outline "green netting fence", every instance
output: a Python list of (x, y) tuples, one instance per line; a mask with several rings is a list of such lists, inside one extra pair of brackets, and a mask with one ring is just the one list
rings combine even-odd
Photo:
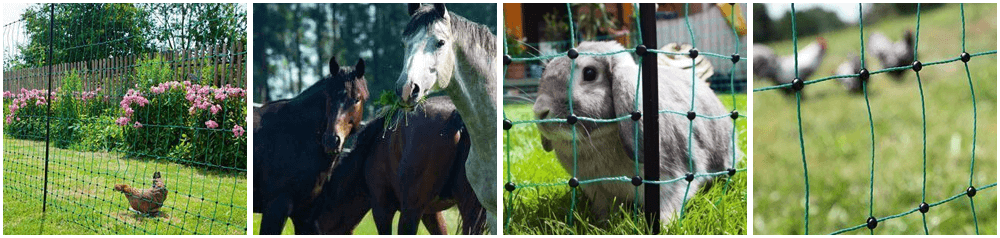
[[(246, 234), (247, 201), (246, 164), (246, 9), (238, 4), (38, 4), (27, 8), (20, 19), (4, 25), (3, 123), (4, 234)], [(164, 192), (154, 187), (153, 174), (159, 172), (167, 194), (165, 201), (149, 195)], [(120, 184), (140, 190), (130, 199), (142, 206), (131, 206), (129, 197), (114, 189)], [(143, 207), (160, 207), (157, 212)]]
[[(796, 77), (791, 83), (755, 88), (754, 93), (786, 88), (791, 88), (795, 93), (799, 141), (803, 171), (803, 180), (805, 184), (805, 211), (803, 215), (805, 223), (805, 233), (809, 235), (809, 179), (802, 124), (801, 102), (802, 91), (806, 85), (817, 83), (839, 78), (857, 78), (866, 82), (872, 75), (894, 71), (913, 70), (916, 74), (921, 100), (921, 108), (923, 124), (923, 149), (922, 194), (920, 203), (911, 209), (895, 214), (879, 217), (874, 213), (875, 149), (875, 131), (868, 91), (867, 84), (861, 83), (867, 109), (871, 137), (870, 180), (869, 187), (868, 216), (858, 221), (862, 224), (834, 231), (830, 234), (839, 234), (864, 228), (868, 228), (872, 235), (879, 223), (905, 216), (919, 211), (922, 217), (924, 233), (929, 234), (926, 217), (931, 208), (957, 199), (967, 195), (977, 234), (979, 233), (979, 225), (976, 219), (974, 197), (979, 191), (996, 187), (997, 183), (977, 186), (973, 183), (973, 176), (975, 172), (975, 159), (977, 120), (977, 110), (972, 78), (969, 70), (968, 63), (972, 58), (988, 55), (996, 55), (996, 50), (974, 53), (968, 53), (966, 49), (966, 37), (964, 4), (960, 5), (962, 24), (962, 52), (954, 58), (924, 63), (919, 61), (918, 50), (920, 35), (920, 4), (917, 5), (916, 24), (916, 34), (913, 52), (914, 57), (912, 65), (893, 67), (868, 72), (864, 67), (858, 74), (844, 75), (835, 75), (807, 81), (799, 78), (798, 65), (798, 44), (795, 23), (795, 6), (791, 3), (791, 15), (793, 48), (795, 59), (795, 71)], [(928, 203), (926, 196), (927, 189), (926, 184), (927, 139), (926, 124), (927, 120), (923, 86), (919, 73), (924, 67), (948, 63), (961, 61), (964, 66), (972, 97), (973, 115), (973, 131), (972, 154), (969, 177), (969, 187), (964, 191), (956, 191), (955, 195), (939, 201)], [(864, 30), (862, 4), (858, 4), (859, 17), (861, 65), (865, 65)]]
[[(709, 52), (699, 52), (697, 42), (698, 36), (691, 24), (688, 4), (685, 4), (685, 26), (693, 47), (692, 51), (681, 53), (664, 51), (646, 48), (642, 41), (656, 40), (656, 29), (651, 15), (639, 16), (643, 14), (655, 14), (655, 4), (639, 4), (638, 11), (633, 11), (637, 26), (640, 26), (638, 45), (634, 48), (611, 52), (578, 52), (574, 47), (563, 53), (535, 57), (517, 58), (506, 55), (509, 42), (505, 42), (505, 69), (512, 62), (536, 61), (568, 56), (572, 61), (568, 84), (568, 107), (570, 115), (564, 119), (555, 118), (538, 120), (513, 121), (504, 114), (505, 144), (505, 188), (507, 195), (505, 199), (505, 206), (511, 204), (521, 191), (543, 187), (569, 186), (572, 195), (570, 207), (566, 220), (569, 225), (573, 226), (573, 214), (577, 204), (577, 191), (579, 186), (595, 183), (630, 183), (635, 186), (634, 217), (638, 218), (638, 202), (640, 185), (645, 185), (645, 216), (649, 224), (659, 224), (659, 185), (681, 182), (687, 184), (686, 189), (691, 190), (691, 183), (695, 178), (708, 177), (727, 176), (724, 186), (728, 187), (732, 176), (739, 172), (745, 172), (746, 168), (729, 168), (725, 171), (701, 173), (694, 170), (692, 154), (688, 153), (688, 173), (682, 177), (658, 179), (659, 164), (650, 161), (659, 161), (659, 151), (647, 145), (644, 154), (646, 168), (640, 168), (638, 160), (639, 137), (635, 135), (633, 159), (636, 173), (612, 177), (594, 178), (583, 180), (577, 179), (577, 127), (572, 126), (573, 166), (570, 178), (566, 178), (566, 182), (520, 181), (511, 174), (510, 129), (515, 126), (527, 126), (540, 123), (567, 123), (571, 125), (578, 121), (585, 121), (597, 123), (616, 123), (627, 120), (644, 120), (644, 140), (658, 144), (659, 139), (658, 130), (649, 130), (648, 125), (656, 125), (657, 117), (648, 117), (641, 111), (655, 111), (656, 115), (663, 114), (671, 114), (689, 119), (688, 152), (692, 147), (693, 120), (734, 120), (731, 132), (732, 142), (732, 165), (737, 166), (737, 155), (736, 120), (745, 120), (747, 116), (737, 110), (736, 97), (732, 94), (733, 109), (730, 114), (720, 115), (703, 115), (696, 112), (694, 103), (695, 87), (692, 87), (690, 108), (684, 112), (674, 109), (657, 109), (659, 105), (655, 104), (656, 80), (656, 67), (644, 67), (643, 60), (652, 61), (655, 66), (655, 54), (666, 54), (688, 56), (694, 65), (695, 58), (699, 55), (730, 60), (732, 64), (730, 75), (730, 87), (734, 87), (736, 64), (745, 63), (745, 58), (739, 55), (741, 42), (737, 32), (733, 27), (734, 42), (731, 56)], [(636, 93), (643, 87), (643, 94), (641, 98), (654, 98), (654, 103), (645, 102), (643, 108), (639, 108), (639, 96), (635, 97), (635, 108), (634, 113), (613, 118), (593, 118), (577, 116), (573, 113), (572, 93), (573, 73), (576, 66), (575, 59), (578, 55), (597, 56), (607, 56), (622, 53), (632, 53), (639, 56), (639, 69), (641, 73), (637, 79)], [(567, 9), (569, 13), (570, 45), (577, 45), (571, 5), (567, 3)], [(661, 225), (651, 225), (650, 233), (659, 234)], [(510, 223), (511, 216), (505, 208), (505, 225)], [(692, 68), (692, 85), (696, 85), (697, 76)], [(682, 207), (686, 206), (688, 198), (686, 190)], [(634, 123), (634, 133), (638, 134), (640, 127)], [(684, 218), (684, 209), (680, 209), (680, 219)], [(730, 10), (735, 10), (735, 4), (729, 4)], [(730, 92), (735, 92), (736, 88), (730, 88)], [(645, 170), (645, 178), (641, 176)]]
[[(698, 29), (698, 49), (703, 52), (724, 52), (731, 51), (733, 38), (739, 39), (739, 35), (733, 35), (729, 20), (715, 14), (697, 13), (691, 15), (691, 22), (677, 12), (667, 11), (660, 11), (655, 13), (655, 18), (658, 22), (656, 29), (656, 46), (664, 46), (670, 43), (689, 42), (687, 26), (689, 21), (693, 29)], [(723, 93), (745, 93), (747, 89), (747, 72), (746, 61), (733, 65), (730, 57), (709, 57), (704, 59), (712, 65), (713, 75), (707, 80), (711, 89), (716, 92)], [(625, 47), (630, 48), (639, 45), (641, 34), (637, 29), (632, 29), (626, 32), (615, 33), (608, 35), (598, 35), (591, 38), (587, 38), (578, 34), (574, 39), (530, 42), (508, 42), (507, 45), (519, 45), (524, 47), (527, 55), (540, 55), (557, 54), (574, 47), (571, 43), (584, 40), (593, 41), (609, 41), (621, 39), (627, 40)], [(532, 100), (536, 95), (538, 84), (537, 80), (540, 76), (542, 65), (528, 65), (523, 79), (506, 77), (520, 77), (505, 74), (505, 79), (510, 81), (504, 83), (505, 103), (514, 103)], [(737, 53), (741, 55), (746, 55), (746, 47), (740, 47)], [(732, 71), (729, 66), (737, 68)]]

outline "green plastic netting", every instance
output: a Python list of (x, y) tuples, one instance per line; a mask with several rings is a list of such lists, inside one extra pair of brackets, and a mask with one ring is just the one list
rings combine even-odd
[[(246, 9), (235, 4), (39, 4), (28, 7), (20, 19), (4, 25), (4, 88), (3, 171), (5, 234), (246, 234), (247, 225), (246, 136)], [(120, 184), (153, 193), (153, 173), (159, 173), (167, 192), (166, 200), (137, 194), (133, 201), (159, 207), (159, 211), (132, 212), (128, 197), (114, 188)]]
[[(592, 183), (614, 182), (621, 183), (632, 183), (632, 176), (640, 176), (641, 171), (638, 160), (638, 136), (635, 136), (635, 145), (633, 157), (635, 166), (635, 173), (612, 177), (595, 178), (584, 180), (577, 180), (577, 127), (572, 127), (573, 147), (573, 168), (570, 172), (572, 177), (562, 182), (521, 181), (514, 178), (510, 171), (511, 166), (510, 139), (511, 135), (505, 131), (515, 126), (530, 125), (540, 123), (567, 123), (567, 119), (551, 119), (512, 121), (504, 113), (505, 144), (505, 177), (507, 194), (504, 205), (511, 204), (512, 200), (523, 190), (533, 188), (559, 186), (570, 186), (571, 196), (571, 202), (569, 212), (567, 216), (567, 223), (572, 226), (573, 222), (572, 214), (577, 205), (577, 187), (572, 185), (585, 186)], [(745, 62), (745, 57), (739, 57), (741, 41), (736, 29), (732, 27), (732, 33), (735, 37), (733, 55), (726, 55), (709, 52), (698, 52), (697, 54), (725, 60), (733, 64), (730, 70), (729, 92), (738, 92), (734, 85), (737, 67), (740, 62)], [(734, 120), (733, 127), (731, 131), (732, 141), (732, 165), (737, 167), (736, 135), (735, 120), (746, 119), (745, 114), (737, 112), (735, 93), (731, 98), (733, 105), (733, 114), (711, 115), (696, 114), (696, 118), (712, 120)], [(605, 56), (623, 53), (636, 53), (636, 48), (604, 53), (592, 52), (577, 52), (572, 47), (569, 51), (556, 54), (533, 57), (515, 58), (505, 56), (505, 63), (529, 61), (537, 61), (566, 56), (572, 51), (579, 55), (598, 56)], [(693, 159), (691, 154), (688, 158), (689, 172), (694, 178), (722, 176), (731, 174), (730, 172), (745, 172), (747, 168), (730, 168), (729, 170), (711, 173), (697, 173), (693, 167)], [(603, 118), (573, 117), (580, 121), (586, 121), (598, 123), (615, 123), (631, 119), (632, 115), (621, 115), (614, 118)], [(685, 28), (693, 47), (697, 48), (696, 41), (698, 37), (692, 26), (687, 4), (685, 4)], [(687, 185), (686, 189), (691, 190), (691, 183), (681, 177), (658, 180), (642, 180), (642, 184), (651, 185), (667, 184), (685, 181)], [(569, 46), (576, 46), (576, 29), (573, 24), (572, 8), (570, 4), (566, 4), (568, 12), (570, 35)], [(659, 110), (656, 114), (674, 114), (681, 117), (688, 116), (688, 112), (695, 111), (694, 100), (691, 100), (690, 110), (684, 112), (666, 109)], [(651, 49), (647, 49), (651, 53), (689, 56), (688, 52), (680, 53)], [(693, 130), (693, 119), (689, 121), (688, 148), (689, 152), (692, 146), (691, 137)], [(635, 186), (636, 200), (633, 216), (638, 218), (638, 202), (639, 186)], [(639, 35), (637, 45), (643, 45), (642, 38), (643, 31), (635, 31)], [(645, 73), (649, 70), (657, 69), (642, 69), (642, 57), (639, 57), (639, 70)], [(634, 104), (636, 112), (640, 111), (638, 95)], [(635, 12), (636, 27), (641, 25), (637, 10)], [(692, 84), (698, 78), (692, 68)], [(572, 80), (569, 80), (567, 93), (572, 91)], [(511, 214), (507, 213), (505, 225), (510, 223)], [(570, 102), (568, 106), (570, 114), (573, 115), (573, 106)], [(728, 187), (731, 179), (727, 176), (724, 186)], [(636, 124), (633, 131), (637, 135), (640, 128)], [(507, 45), (512, 42), (505, 42), (505, 54), (509, 51)], [(648, 133), (646, 137), (656, 137), (656, 133)], [(684, 218), (684, 209), (680, 210), (680, 219)], [(569, 72), (573, 72), (576, 65), (575, 60)], [(691, 99), (695, 94), (695, 88), (692, 86)], [(684, 202), (685, 206), (687, 202), (687, 192), (685, 192)], [(641, 87), (641, 83), (637, 83), (636, 92)], [(730, 11), (735, 10), (735, 5), (730, 5)], [(573, 95), (569, 93), (568, 97), (571, 103)], [(636, 80), (641, 82), (641, 74)], [(693, 65), (696, 58), (691, 58)], [(730, 16), (735, 17), (735, 13)], [(505, 73), (507, 68), (505, 64)]]
[[(859, 78), (865, 80), (872, 75), (895, 71), (907, 70), (911, 69), (915, 71), (921, 98), (921, 106), (923, 125), (923, 154), (922, 189), (921, 204), (928, 208), (940, 205), (955, 200), (964, 195), (969, 197), (970, 211), (972, 212), (977, 234), (979, 233), (978, 221), (976, 219), (974, 197), (977, 191), (996, 187), (996, 183), (989, 184), (976, 187), (973, 183), (973, 177), (975, 169), (975, 140), (978, 121), (976, 119), (977, 114), (975, 94), (972, 78), (967, 65), (971, 58), (987, 55), (996, 55), (996, 50), (968, 54), (966, 50), (964, 4), (961, 4), (962, 34), (962, 52), (958, 57), (926, 63), (918, 61), (918, 44), (914, 43), (914, 63), (908, 66), (892, 67), (869, 72), (866, 68), (857, 74), (845, 75), (836, 75), (805, 81), (798, 78), (798, 50), (794, 4), (791, 4), (791, 14), (793, 50), (795, 57), (795, 69), (796, 79), (791, 83), (755, 88), (754, 93), (784, 88), (792, 88), (795, 92), (799, 141), (803, 171), (803, 178), (805, 186), (805, 211), (803, 215), (805, 223), (805, 233), (809, 235), (809, 191), (810, 193), (808, 170), (802, 124), (801, 105), (802, 89), (808, 85), (839, 78)], [(919, 72), (923, 67), (948, 63), (963, 61), (972, 97), (973, 113), (973, 124), (972, 161), (970, 165), (969, 186), (966, 190), (943, 200), (927, 204), (926, 199), (926, 166), (927, 156), (926, 107), (924, 101), (924, 91)], [(870, 161), (868, 215), (862, 224), (834, 231), (830, 234), (839, 234), (863, 228), (869, 228), (870, 234), (874, 234), (874, 230), (880, 222), (902, 217), (915, 212), (921, 211), (924, 233), (929, 234), (927, 226), (926, 215), (927, 210), (921, 210), (920, 206), (911, 209), (900, 213), (877, 218), (874, 213), (875, 149), (875, 132), (867, 86), (862, 86), (866, 104), (871, 138), (871, 154)], [(862, 4), (858, 4), (861, 45), (860, 51), (862, 66), (865, 61), (864, 30)], [(918, 4), (916, 18), (916, 42), (919, 43), (920, 29), (920, 4)]]

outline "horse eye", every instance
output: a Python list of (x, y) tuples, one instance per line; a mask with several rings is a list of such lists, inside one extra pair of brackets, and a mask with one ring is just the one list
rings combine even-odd
[(445, 45), (445, 41), (443, 40), (439, 40), (437, 43), (437, 47), (441, 47)]
[(583, 70), (584, 81), (592, 81), (596, 80), (597, 74), (596, 70), (592, 67), (588, 67)]

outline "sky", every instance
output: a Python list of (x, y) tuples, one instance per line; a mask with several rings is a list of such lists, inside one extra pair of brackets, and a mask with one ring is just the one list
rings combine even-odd
[[(23, 12), (33, 4), (27, 3), (4, 3), (2, 13), (2, 21), (0, 21), (3, 25), (2, 41), (3, 49), (3, 57), (6, 58), (18, 53), (14, 43), (22, 43), (26, 38), (21, 30), (24, 24), (16, 24), (8, 26), (9, 24), (19, 20)], [(6, 64), (6, 59), (2, 61)]]
[(21, 15), (27, 7), (31, 5), (30, 3), (4, 3), (2, 13), (3, 11), (2, 22), (5, 25), (15, 21), (19, 19)]
[[(858, 3), (852, 3), (828, 4), (814, 3), (806, 3), (802, 4), (796, 4), (796, 10), (797, 12), (802, 10), (814, 8), (822, 8), (835, 13), (843, 21), (847, 23), (857, 23), (858, 17)], [(777, 19), (783, 16), (786, 12), (790, 10), (790, 4), (775, 4), (767, 3), (767, 13), (771, 19)], [(864, 7), (870, 6), (872, 4), (865, 4)]]

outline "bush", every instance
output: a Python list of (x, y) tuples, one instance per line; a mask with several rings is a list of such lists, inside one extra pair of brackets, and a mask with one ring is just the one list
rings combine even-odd
[(201, 165), (246, 168), (245, 109), (245, 89), (227, 86), (221, 88), (194, 84), (188, 81), (183, 82), (171, 81), (154, 86), (145, 92), (130, 89), (121, 102), (120, 116), (115, 123), (123, 127), (124, 138), (130, 150), (141, 156), (157, 155), (171, 157), (180, 163)]
[(4, 91), (5, 124), (4, 132), (14, 138), (36, 140), (41, 140), (45, 138), (46, 123), (45, 119), (48, 101), (46, 97), (47, 90), (34, 89), (30, 90), (21, 88), (16, 94), (9, 91)]
[[(122, 89), (126, 92), (116, 106), (109, 96), (99, 94), (105, 89), (99, 88), (92, 91), (82, 91), (82, 80), (75, 70), (63, 79), (63, 84), (53, 95), (52, 116), (52, 140), (57, 147), (84, 150), (125, 151), (129, 156), (154, 159), (167, 159), (173, 162), (217, 169), (246, 168), (246, 93), (244, 89), (228, 85), (221, 87), (196, 84), (189, 81), (166, 81), (172, 73), (158, 58), (141, 61), (134, 75), (137, 84), (132, 88)], [(45, 140), (46, 91), (21, 89), (18, 93), (4, 92), (4, 107), (8, 110), (5, 116), (5, 134), (21, 139)], [(212, 77), (212, 68), (202, 68), (202, 76)]]

